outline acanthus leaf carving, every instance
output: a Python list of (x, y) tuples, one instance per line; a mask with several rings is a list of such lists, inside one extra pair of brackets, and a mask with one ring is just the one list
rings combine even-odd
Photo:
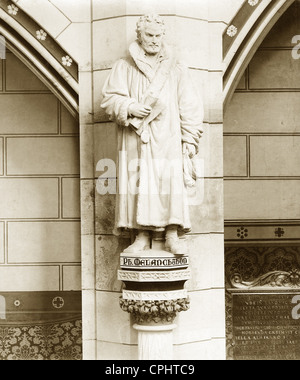
[(236, 273), (231, 278), (231, 285), (235, 288), (244, 289), (248, 288), (263, 287), (270, 287), (299, 288), (300, 286), (300, 272), (298, 269), (294, 269), (288, 272), (284, 271), (273, 271), (265, 274), (259, 277), (253, 281), (249, 281), (247, 282), (243, 280), (241, 275)]
[(155, 301), (143, 301), (127, 300), (120, 297), (120, 306), (122, 310), (129, 313), (133, 315), (136, 323), (141, 324), (145, 324), (172, 323), (179, 312), (185, 311), (189, 310), (190, 306), (190, 302), (189, 298), (173, 300)]

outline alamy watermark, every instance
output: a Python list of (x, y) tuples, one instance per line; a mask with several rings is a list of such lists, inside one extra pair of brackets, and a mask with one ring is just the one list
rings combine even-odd
[(295, 320), (299, 320), (300, 318), (300, 295), (295, 295), (292, 300), (292, 304), (296, 304), (296, 305), (292, 310), (292, 318)]
[[(115, 161), (111, 159), (103, 159), (98, 162), (95, 170), (102, 173), (97, 180), (96, 187), (98, 194), (103, 195), (109, 194), (113, 195), (117, 194), (122, 195), (145, 195), (150, 197), (155, 195), (164, 196), (164, 195), (181, 196), (186, 192), (189, 205), (201, 205), (204, 201), (204, 159), (196, 158), (189, 162), (189, 168), (184, 167), (181, 159), (168, 160), (163, 158), (153, 159), (134, 159), (128, 160), (128, 154), (123, 151), (119, 153), (119, 159), (120, 165), (117, 165)], [(191, 185), (183, 188), (183, 182), (191, 182)], [(145, 176), (140, 174), (145, 172)]]

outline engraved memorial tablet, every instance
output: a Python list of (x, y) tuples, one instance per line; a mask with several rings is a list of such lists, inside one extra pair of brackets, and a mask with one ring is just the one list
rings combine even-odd
[(299, 273), (293, 272), (281, 272), (277, 271), (264, 275), (250, 283), (243, 282), (237, 274), (232, 280), (232, 284), (236, 288), (229, 290), (232, 295), (232, 314), (233, 360), (300, 360), (300, 302)]
[(300, 360), (300, 321), (297, 317), (297, 298), (300, 293), (291, 292), (291, 293), (268, 292), (264, 293), (260, 292), (246, 293), (233, 293), (233, 337), (234, 343), (233, 354), (235, 360)]

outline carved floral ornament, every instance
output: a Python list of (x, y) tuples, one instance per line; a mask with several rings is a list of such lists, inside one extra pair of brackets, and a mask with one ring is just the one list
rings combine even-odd
[[(240, 25), (236, 26), (236, 24), (231, 24), (227, 29), (226, 33), (229, 37), (233, 38), (234, 37), (238, 34), (240, 27)], [(255, 7), (259, 2), (259, 0), (248, 0), (248, 2), (244, 4), (247, 4), (251, 6), (249, 7)], [(235, 18), (234, 22), (238, 21)]]
[(227, 30), (227, 34), (229, 37), (233, 37), (236, 36), (236, 35), (238, 31), (237, 27), (233, 25), (232, 25), (230, 26), (229, 26)]
[[(9, 14), (13, 16), (16, 16), (18, 13), (19, 9), (16, 5), (12, 4), (9, 4), (7, 8)], [(47, 33), (42, 29), (36, 31), (36, 38), (41, 41), (45, 41), (47, 38)], [(67, 55), (62, 57), (62, 64), (67, 67), (71, 67), (73, 62), (72, 58), (71, 57)]]
[(46, 360), (82, 360), (82, 322), (79, 320), (72, 320), (67, 322), (43, 324), (35, 324), (22, 326), (8, 325), (0, 325), (0, 361), (15, 360)]
[(123, 270), (118, 272), (118, 279), (122, 281), (150, 282), (171, 281), (179, 281), (188, 280), (191, 276), (190, 270), (168, 271), (158, 271), (154, 272), (148, 271), (125, 271)]
[(66, 55), (68, 56), (62, 57), (62, 61), (63, 65), (68, 67), (72, 66), (73, 60), (69, 57), (71, 56)]
[(156, 324), (161, 323), (168, 324), (173, 322), (178, 313), (189, 310), (190, 306), (190, 302), (189, 298), (165, 301), (141, 301), (127, 300), (120, 297), (120, 305), (122, 310), (129, 313), (133, 315), (136, 323), (143, 324)]
[(243, 289), (248, 289), (257, 287), (270, 288), (280, 287), (289, 288), (300, 288), (300, 271), (297, 269), (293, 269), (289, 272), (281, 271), (276, 271), (270, 272), (261, 276), (255, 280), (250, 282), (245, 282), (240, 274), (234, 274), (231, 278), (231, 284), (234, 288)]
[(249, 5), (254, 7), (255, 6), (259, 3), (259, 0), (248, 0), (248, 3)]
[(9, 5), (8, 4), (7, 10), (8, 8), (8, 13), (11, 15), (15, 16), (17, 15), (19, 10), (17, 6), (13, 4)]
[(36, 31), (36, 35), (38, 40), (45, 41), (47, 37), (47, 33), (42, 29)]
[[(57, 42), (55, 38), (51, 36), (51, 34), (43, 29), (31, 16), (24, 12), (21, 5), (18, 5), (18, 0), (12, 0), (7, 3), (6, 1), (0, 2), (0, 8), (13, 18), (15, 18), (18, 22), (18, 26), (16, 30), (19, 34), (19, 31), (25, 29), (30, 35), (29, 39), (30, 39), (29, 43), (31, 43), (31, 37), (33, 37), (47, 49), (47, 54), (51, 54), (58, 64), (63, 66), (71, 75), (72, 79), (78, 80), (78, 65), (76, 61), (71, 57), (67, 53)], [(72, 88), (77, 87), (77, 83), (72, 83)]]

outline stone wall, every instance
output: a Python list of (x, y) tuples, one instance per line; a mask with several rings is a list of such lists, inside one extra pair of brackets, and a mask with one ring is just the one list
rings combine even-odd
[(1, 121), (0, 126), (0, 261), (0, 291), (68, 291), (81, 289), (81, 281), (79, 185), (79, 156), (78, 123), (58, 100), (38, 78), (11, 52), (7, 51), (5, 60), (1, 61), (0, 102)]
[(300, 216), (299, 209), (299, 162), (300, 158), (299, 137), (299, 128), (300, 122), (298, 109), (300, 104), (299, 60), (295, 60), (292, 55), (292, 51), (295, 46), (291, 41), (294, 36), (299, 35), (300, 27), (299, 17), (300, 13), (299, 2), (295, 2), (293, 6), (286, 12), (271, 31), (254, 56), (241, 81), (225, 114), (224, 129), (225, 135), (224, 140), (225, 202), (225, 220), (230, 221), (236, 220), (241, 221), (279, 221), (298, 220)]
[[(94, 71), (94, 122), (95, 164), (102, 158), (116, 159), (116, 126), (108, 121), (100, 108), (102, 86), (114, 61), (125, 55), (129, 44), (136, 38), (135, 25), (140, 15), (153, 11), (164, 15), (168, 29), (167, 38), (182, 60), (190, 67), (190, 72), (203, 99), (205, 111), (204, 135), (200, 149), (200, 157), (204, 163), (203, 184), (203, 199), (201, 205), (191, 207), (193, 230), (188, 238), (192, 272), (192, 279), (188, 285), (192, 306), (190, 311), (179, 316), (177, 321), (178, 327), (174, 335), (175, 359), (189, 359), (209, 358), (212, 354), (216, 358), (224, 358), (224, 282), (223, 257), (224, 253), (223, 232), (223, 221), (222, 122), (223, 118), (222, 103), (222, 32), (230, 19), (230, 15), (215, 14), (213, 2), (199, 1), (144, 1), (124, 1), (114, 2), (114, 6), (105, 8), (106, 1), (95, 1), (93, 9)], [(133, 359), (137, 357), (137, 335), (131, 327), (129, 316), (120, 312), (118, 301), (122, 285), (116, 279), (119, 255), (129, 241), (125, 239), (118, 239), (112, 235), (115, 195), (100, 196), (96, 192), (95, 201), (96, 267), (96, 293), (98, 309), (97, 318), (97, 357), (101, 359), (122, 358)], [(102, 173), (95, 171), (95, 179)]]

